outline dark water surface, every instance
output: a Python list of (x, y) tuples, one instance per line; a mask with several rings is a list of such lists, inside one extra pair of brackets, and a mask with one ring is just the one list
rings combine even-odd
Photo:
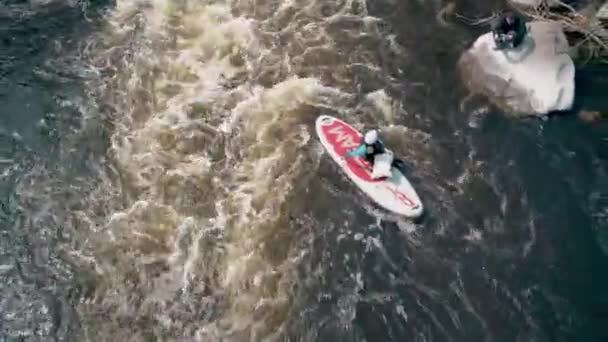
[[(468, 95), (458, 81), (455, 65), (460, 53), (484, 30), (450, 19), (445, 27), (435, 19), (442, 1), (202, 1), (156, 1), (100, 3), (54, 1), (50, 3), (4, 2), (0, 9), (0, 341), (267, 341), (608, 341), (608, 177), (608, 127), (605, 122), (584, 123), (571, 113), (540, 120), (511, 120), (480, 99), (462, 102)], [(314, 118), (323, 112), (339, 116), (360, 127), (380, 125), (390, 146), (407, 160), (411, 179), (428, 210), (423, 220), (415, 223), (388, 215), (359, 193), (322, 151), (314, 132)], [(601, 68), (580, 70), (578, 106), (603, 107)], [(457, 13), (483, 18), (502, 6), (494, 2), (456, 1)]]
[(84, 44), (93, 26), (80, 6), (69, 6), (61, 2), (33, 4), (21, 1), (4, 1), (0, 6), (0, 124), (0, 169), (2, 173), (0, 184), (0, 231), (2, 235), (0, 242), (0, 339), (4, 341), (63, 340), (76, 341), (80, 335), (80, 319), (76, 312), (79, 285), (71, 267), (62, 256), (61, 244), (67, 237), (63, 228), (64, 211), (69, 209), (68, 203), (80, 201), (68, 188), (82, 183), (75, 178), (86, 176), (88, 171), (83, 166), (87, 158), (95, 158), (91, 151), (105, 149), (94, 132), (85, 138), (92, 144), (77, 140), (73, 133), (84, 128), (84, 113), (80, 108), (84, 92), (73, 53), (80, 44)]

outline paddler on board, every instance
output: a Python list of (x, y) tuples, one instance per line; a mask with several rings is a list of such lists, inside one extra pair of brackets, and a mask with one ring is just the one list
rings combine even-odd
[[(364, 138), (361, 144), (356, 148), (346, 153), (344, 159), (355, 157), (361, 157), (368, 161), (373, 168), (376, 155), (382, 154), (386, 152), (385, 145), (379, 137), (378, 130), (372, 129), (365, 133)], [(404, 163), (400, 160), (393, 157), (392, 166), (404, 172), (405, 172)]]

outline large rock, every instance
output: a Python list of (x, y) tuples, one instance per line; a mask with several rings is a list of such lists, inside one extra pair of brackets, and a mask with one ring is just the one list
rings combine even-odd
[(495, 45), (491, 32), (480, 36), (469, 50), (462, 55), (458, 63), (462, 79), (472, 92), (486, 95), (491, 101), (505, 110), (517, 116), (544, 115), (551, 112), (571, 109), (574, 98), (574, 78), (575, 70), (573, 61), (568, 54), (569, 48), (568, 43), (563, 32), (559, 26), (553, 23), (536, 21), (528, 23), (528, 34), (526, 38), (518, 48), (513, 50), (494, 50)]

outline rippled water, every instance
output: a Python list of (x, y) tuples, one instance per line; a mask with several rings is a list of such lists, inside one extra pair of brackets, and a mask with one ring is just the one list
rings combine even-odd
[[(270, 340), (419, 341), (599, 341), (608, 337), (603, 325), (608, 324), (607, 225), (607, 125), (582, 123), (571, 115), (531, 121), (510, 121), (482, 100), (469, 99), (456, 77), (455, 60), (480, 31), (454, 19), (438, 20), (441, 1), (223, 1), (119, 0), (113, 3), (64, 2), (12, 3), (0, 6), (0, 101), (2, 193), (0, 256), (2, 339), (98, 341), (266, 341)], [(314, 132), (314, 119), (323, 112), (338, 116), (360, 127), (381, 126), (388, 144), (408, 162), (411, 178), (428, 211), (419, 223), (388, 215), (355, 189), (323, 152)], [(498, 6), (490, 2), (456, 1), (455, 11), (468, 16), (485, 16)]]

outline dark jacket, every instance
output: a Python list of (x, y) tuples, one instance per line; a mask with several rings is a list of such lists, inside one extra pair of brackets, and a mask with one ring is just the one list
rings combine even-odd
[(353, 150), (348, 152), (345, 157), (351, 157), (355, 156), (364, 157), (369, 161), (373, 163), (374, 157), (377, 154), (381, 154), (385, 152), (385, 148), (383, 143), (379, 138), (374, 144), (370, 145), (363, 143), (360, 146)]

